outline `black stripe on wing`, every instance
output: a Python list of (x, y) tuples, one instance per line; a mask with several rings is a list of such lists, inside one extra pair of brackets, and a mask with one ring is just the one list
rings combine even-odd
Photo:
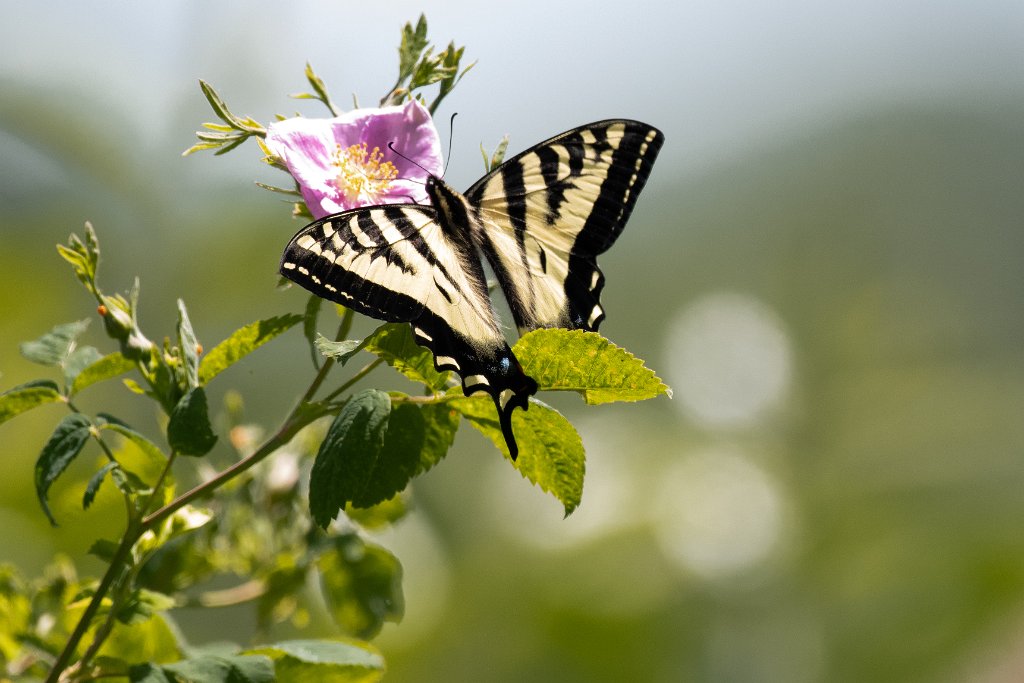
[[(629, 219), (640, 193), (646, 184), (655, 160), (664, 142), (664, 135), (657, 129), (638, 121), (606, 121), (583, 128), (590, 131), (597, 140), (591, 145), (602, 151), (609, 146), (607, 136), (610, 125), (624, 123), (623, 135), (612, 153), (612, 161), (607, 167), (606, 174), (585, 225), (576, 238), (572, 253), (597, 255), (607, 250), (615, 241)], [(576, 133), (582, 137), (582, 130)]]

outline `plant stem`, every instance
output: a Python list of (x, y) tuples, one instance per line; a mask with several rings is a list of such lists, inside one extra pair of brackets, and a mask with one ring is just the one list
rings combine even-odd
[(381, 358), (377, 358), (369, 363), (352, 376), (352, 377), (323, 399), (328, 402), (335, 397), (348, 389), (385, 361)]
[[(306, 405), (326, 378), (333, 363), (330, 358), (321, 368), (314, 380), (285, 420), (280, 429), (254, 452), (209, 480), (191, 489), (137, 522), (137, 517), (129, 516), (128, 526), (106, 572), (66, 644), (49, 672), (46, 683), (56, 683), (61, 680), (67, 680), (62, 675), (110, 588), (127, 573), (126, 562), (135, 543), (141, 534), (162, 521), (188, 503), (214, 490), (226, 482), (252, 467), (291, 439), (302, 428), (325, 413), (321, 411), (311, 411), (299, 417), (300, 409)], [(172, 453), (158, 479), (153, 495), (140, 511), (140, 516), (145, 513), (170, 470), (176, 454)], [(95, 655), (106, 636), (98, 631), (93, 643), (86, 654), (74, 667), (82, 666), (87, 658)], [(341, 322), (338, 335), (346, 333), (351, 323), (351, 315)], [(109, 632), (109, 622), (102, 627)]]
[(111, 586), (126, 570), (125, 563), (141, 531), (135, 524), (129, 521), (129, 525), (114, 555), (108, 568), (65, 646), (57, 658), (46, 679), (46, 683), (55, 683), (62, 679), (61, 675), (78, 645), (91, 623), (107, 592)]
[(209, 493), (258, 463), (287, 442), (303, 427), (313, 420), (294, 420), (294, 411), (277, 432), (254, 452), (216, 475), (212, 478), (194, 487), (144, 518), (141, 526), (147, 530), (159, 523), (185, 505)]

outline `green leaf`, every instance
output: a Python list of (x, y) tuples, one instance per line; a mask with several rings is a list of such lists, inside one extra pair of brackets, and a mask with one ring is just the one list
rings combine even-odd
[(99, 256), (99, 249), (97, 237), (91, 223), (85, 222), (85, 229), (86, 238), (84, 243), (77, 235), (71, 234), (69, 238), (69, 246), (57, 245), (58, 253), (72, 265), (77, 278), (91, 291), (93, 290)]
[(0, 395), (0, 424), (23, 412), (44, 404), (63, 400), (57, 384), (50, 380), (36, 380), (13, 388)]
[(404, 600), (402, 592), (402, 566), (394, 555), (380, 546), (366, 542), (353, 532), (335, 539), (333, 548), (321, 555), (317, 562), (326, 603), (335, 621), (346, 633), (362, 638), (371, 638), (378, 634), (385, 621), (399, 622), (404, 612)]
[(20, 352), (28, 360), (35, 363), (48, 366), (58, 366), (62, 365), (74, 346), (77, 339), (87, 328), (90, 322), (87, 318), (76, 322), (59, 325), (38, 339), (30, 342), (25, 342), (20, 345)]
[[(181, 656), (181, 647), (174, 632), (162, 614), (155, 614), (149, 618), (129, 625), (116, 620), (112, 631), (99, 650), (98, 655), (112, 657), (131, 662), (150, 662), (154, 666), (179, 660)], [(143, 678), (134, 679), (136, 667), (131, 667), (128, 674), (133, 680), (148, 680)], [(183, 679), (168, 678), (175, 683), (180, 683)], [(166, 679), (150, 678), (149, 680), (162, 681)]]
[(670, 390), (641, 360), (594, 332), (553, 328), (536, 330), (525, 335), (514, 345), (513, 351), (522, 364), (524, 372), (535, 379), (543, 390), (565, 390), (579, 392), (588, 404), (598, 404), (619, 401), (636, 401), (650, 399), (662, 394), (670, 395)]
[(198, 370), (200, 384), (205, 385), (217, 375), (253, 351), (289, 329), (303, 320), (303, 315), (287, 314), (251, 323), (237, 330), (216, 346), (203, 358)]
[(357, 508), (350, 506), (346, 506), (345, 513), (349, 520), (368, 530), (382, 529), (394, 524), (408, 513), (408, 507), (402, 495), (397, 495), (388, 500), (368, 508)]
[(112, 541), (108, 539), (97, 539), (89, 548), (88, 553), (108, 563), (113, 560), (119, 546), (117, 542)]
[(363, 485), (354, 491), (347, 501), (360, 508), (367, 508), (387, 500), (405, 489), (411, 479), (419, 470), (421, 452), (425, 441), (425, 421), (418, 407), (409, 403), (393, 405), (388, 415), (382, 446), (374, 458), (368, 451), (359, 464), (368, 470)]
[(425, 16), (422, 12), (414, 29), (410, 21), (403, 26), (399, 54), (400, 59), (399, 70), (399, 85), (412, 74), (421, 54), (428, 43), (427, 36), (427, 22)]
[[(232, 128), (253, 135), (265, 135), (265, 129), (249, 116), (243, 119), (233, 114), (213, 87), (204, 81), (200, 80), (200, 87), (217, 116)], [(240, 138), (217, 154), (222, 153), (244, 141), (245, 137)]]
[(102, 483), (106, 476), (110, 471), (119, 466), (115, 460), (107, 463), (90, 478), (83, 496), (83, 509), (88, 509), (92, 503)]
[(143, 588), (135, 588), (124, 600), (117, 612), (116, 617), (122, 624), (141, 624), (161, 611), (166, 611), (176, 606), (175, 599), (165, 594)]
[(369, 343), (369, 338), (362, 340), (354, 340), (332, 341), (321, 335), (317, 335), (315, 341), (315, 345), (317, 349), (323, 356), (333, 358), (341, 365), (343, 366)]
[(63, 364), (66, 387), (70, 388), (79, 374), (86, 368), (102, 358), (102, 356), (98, 350), (91, 346), (82, 346), (74, 349), (66, 358)]
[(197, 387), (184, 395), (172, 411), (167, 428), (168, 441), (172, 449), (183, 455), (196, 456), (203, 456), (212, 449), (217, 440), (209, 421), (207, 398), (203, 387)]
[(407, 395), (396, 393), (394, 405), (386, 394), (372, 390), (358, 395), (351, 400), (337, 417), (320, 449), (311, 474), (310, 505), (315, 521), (325, 527), (348, 503), (357, 508), (368, 508), (389, 500), (406, 488), (412, 478), (432, 467), (443, 458), (452, 444), (458, 425), (458, 415), (448, 406), (430, 404), (423, 406), (401, 400)]
[(480, 148), (483, 156), (485, 168), (485, 173), (489, 173), (495, 169), (503, 162), (510, 138), (506, 133), (501, 139), (490, 157), (485, 150), (482, 142)]
[[(519, 455), (514, 465), (523, 477), (555, 496), (563, 505), (566, 515), (570, 514), (581, 502), (585, 467), (585, 455), (581, 439), (576, 431), (566, 418), (546, 404), (531, 398), (528, 411), (517, 410), (513, 412), (512, 423), (519, 447)], [(449, 404), (460, 412), (471, 424), (493, 442), (497, 448), (509, 458), (493, 401), (487, 396), (453, 398)]]
[(49, 488), (80, 452), (89, 437), (92, 424), (87, 417), (79, 413), (74, 413), (65, 417), (57, 426), (42, 450), (35, 466), (35, 488), (42, 507), (51, 524), (57, 525), (48, 505), (47, 498)]
[(128, 671), (128, 675), (130, 683), (178, 683), (174, 678), (164, 671), (162, 667), (149, 663), (144, 663), (130, 666)]
[(198, 370), (200, 346), (188, 316), (184, 301), (178, 298), (177, 303), (179, 314), (177, 329), (180, 351), (181, 349), (185, 383), (190, 390), (200, 386)]
[(69, 395), (74, 395), (89, 386), (118, 376), (135, 368), (135, 363), (119, 352), (114, 352), (95, 360), (90, 364), (81, 369), (74, 378), (71, 385)]
[(385, 393), (371, 388), (352, 397), (332, 423), (315, 459), (310, 476), (310, 510), (315, 522), (324, 529), (343, 507), (366, 489), (384, 443), (391, 406), (390, 397)]
[(411, 326), (405, 323), (391, 323), (382, 325), (365, 340), (365, 349), (384, 359), (387, 363), (410, 379), (424, 384), (433, 390), (438, 391), (446, 387), (450, 375), (448, 371), (440, 372), (434, 368), (434, 355), (426, 348), (416, 344), (411, 330)]
[(465, 47), (456, 48), (454, 42), (450, 42), (448, 46), (441, 54), (443, 66), (448, 70), (449, 75), (441, 80), (437, 96), (428, 109), (432, 115), (445, 97), (450, 93), (455, 86), (476, 63), (472, 63), (460, 72), (458, 71)]
[(146, 437), (120, 421), (111, 421), (109, 416), (103, 415), (107, 420), (99, 425), (100, 429), (113, 431), (132, 442), (148, 459), (150, 465), (163, 466), (168, 457), (161, 448)]
[(307, 61), (305, 72), (308, 81), (316, 94), (316, 98), (323, 102), (328, 108), (334, 117), (341, 114), (341, 111), (336, 108), (331, 99), (327, 90), (326, 86), (320, 77), (316, 75), (310, 63)]
[(164, 671), (173, 674), (175, 681), (210, 683), (270, 683), (276, 680), (273, 661), (268, 657), (261, 655), (236, 655), (228, 656), (206, 655), (194, 659), (190, 659), (163, 666)]
[(280, 642), (250, 650), (245, 654), (264, 654), (274, 660), (277, 680), (299, 683), (375, 683), (383, 678), (386, 663), (378, 650), (369, 644), (357, 641), (294, 640)]
[(419, 466), (415, 472), (417, 476), (430, 469), (444, 458), (453, 444), (460, 422), (460, 414), (449, 405), (446, 401), (421, 405), (420, 410), (424, 420), (424, 442), (420, 451)]

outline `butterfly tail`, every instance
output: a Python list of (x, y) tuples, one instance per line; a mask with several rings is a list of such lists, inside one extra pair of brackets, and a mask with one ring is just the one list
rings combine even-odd
[(498, 413), (500, 427), (512, 460), (516, 461), (518, 454), (518, 447), (512, 426), (512, 413), (517, 406), (527, 411), (529, 404), (529, 397), (537, 392), (538, 385), (532, 378), (524, 374), (520, 374), (518, 387), (506, 387), (500, 392), (491, 393)]

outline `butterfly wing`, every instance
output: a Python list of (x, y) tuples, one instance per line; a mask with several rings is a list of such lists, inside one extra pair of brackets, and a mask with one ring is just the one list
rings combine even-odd
[(608, 249), (621, 233), (646, 182), (665, 137), (658, 129), (637, 121), (618, 119), (591, 123), (560, 134), (513, 157), (473, 185), (464, 195), (477, 212), (484, 229), (476, 238), (496, 273), (520, 331), (544, 327), (563, 327), (596, 330), (605, 316), (599, 298), (605, 281), (595, 257)]
[(441, 230), (434, 208), (419, 205), (397, 204), (355, 209), (323, 218), (302, 228), (288, 243), (281, 260), (280, 273), (317, 295), (382, 321), (411, 323), (416, 341), (431, 350), (437, 370), (454, 370), (460, 374), (465, 395), (484, 390), (491, 395), (499, 409), (511, 454), (514, 458), (517, 450), (511, 430), (511, 411), (517, 405), (524, 407), (529, 395), (536, 391), (536, 383), (525, 375), (504, 339), (489, 299), (480, 261), (471, 245)]

